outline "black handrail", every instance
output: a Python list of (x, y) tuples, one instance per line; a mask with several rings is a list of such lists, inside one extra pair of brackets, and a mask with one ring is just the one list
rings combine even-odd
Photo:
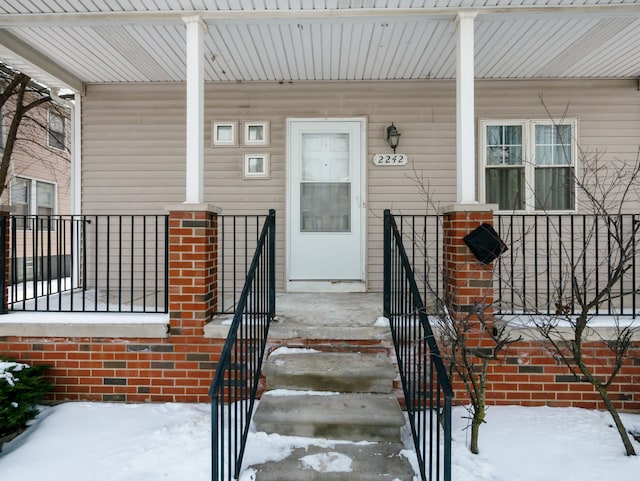
[(229, 332), (221, 354), (215, 376), (209, 391), (212, 404), (212, 480), (217, 481), (237, 479), (239, 475), (249, 430), (251, 417), (256, 398), (261, 369), (270, 323), (275, 315), (275, 210), (270, 210), (262, 229), (255, 252), (252, 259)]
[(438, 480), (451, 481), (451, 414), (453, 391), (429, 322), (424, 304), (396, 222), (389, 210), (384, 210), (384, 287), (383, 302), (384, 314), (389, 320), (410, 424), (422, 480)]

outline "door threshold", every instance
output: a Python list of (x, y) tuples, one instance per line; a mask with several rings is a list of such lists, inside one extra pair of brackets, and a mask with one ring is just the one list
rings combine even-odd
[(288, 281), (286, 286), (287, 292), (325, 292), (329, 293), (333, 292), (337, 293), (362, 292), (366, 292), (366, 282), (358, 280), (336, 280), (332, 281)]

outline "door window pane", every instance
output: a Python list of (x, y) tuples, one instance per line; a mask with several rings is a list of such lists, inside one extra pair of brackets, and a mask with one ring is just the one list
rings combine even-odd
[(301, 232), (351, 232), (351, 199), (350, 184), (346, 183), (302, 183), (300, 199), (301, 205), (301, 213), (300, 226)]
[(321, 182), (349, 182), (350, 178), (349, 165), (349, 134), (343, 133), (302, 133), (302, 173), (301, 177), (302, 181)]

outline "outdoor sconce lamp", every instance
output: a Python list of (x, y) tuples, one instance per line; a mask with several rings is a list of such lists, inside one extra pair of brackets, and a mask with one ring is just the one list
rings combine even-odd
[(397, 147), (399, 143), (399, 138), (401, 135), (393, 123), (387, 127), (386, 132), (386, 139), (390, 146), (393, 150), (395, 155)]

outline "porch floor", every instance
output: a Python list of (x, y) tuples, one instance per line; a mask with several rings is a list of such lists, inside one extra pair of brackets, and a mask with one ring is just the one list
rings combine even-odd
[[(363, 339), (386, 339), (391, 337), (388, 321), (381, 319), (383, 315), (382, 308), (383, 301), (382, 293), (277, 293), (276, 298), (276, 317), (271, 325), (269, 337), (277, 339), (291, 339), (295, 338), (348, 340)], [(208, 326), (210, 332), (217, 331), (224, 326), (228, 327), (230, 315), (215, 317)]]

